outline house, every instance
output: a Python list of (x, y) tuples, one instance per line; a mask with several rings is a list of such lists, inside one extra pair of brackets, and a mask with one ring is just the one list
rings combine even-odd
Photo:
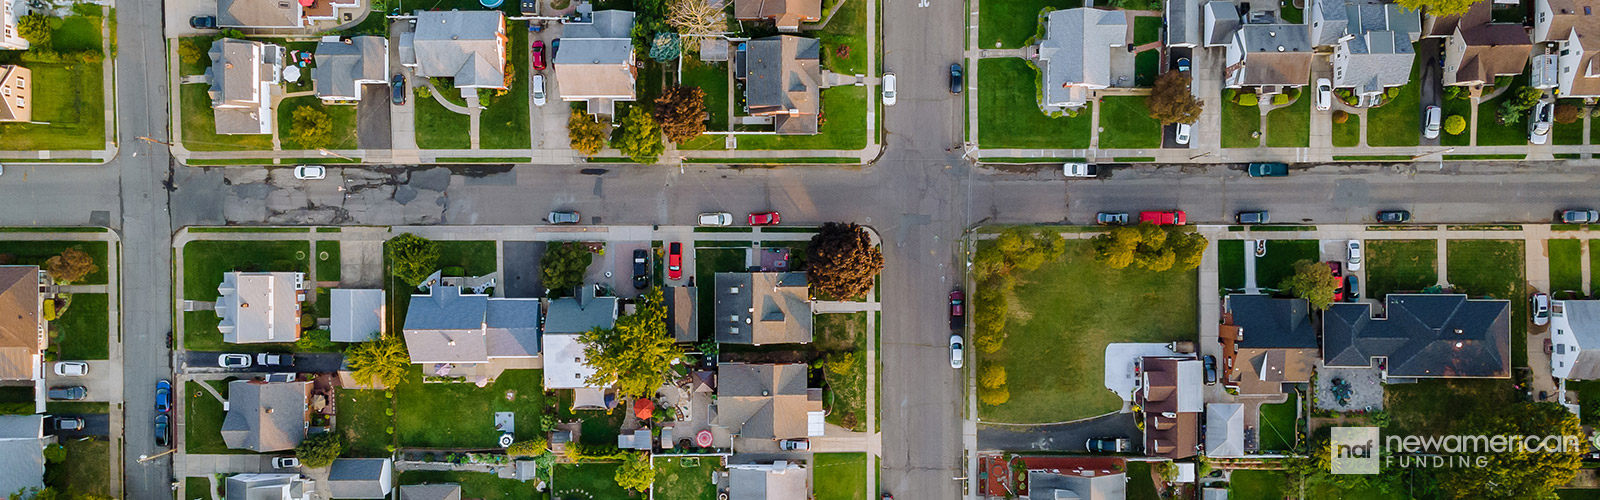
[(1480, 2), (1472, 5), (1465, 14), (1454, 16), (1430, 17), (1426, 32), (1431, 37), (1444, 30), (1445, 46), (1445, 57), (1441, 80), (1444, 85), (1484, 85), (1494, 81), (1496, 77), (1521, 74), (1529, 61), (1532, 45), (1526, 30), (1520, 23), (1490, 23), (1493, 8), (1490, 2)]
[(807, 387), (807, 366), (803, 364), (769, 364), (719, 363), (719, 368), (713, 425), (727, 429), (742, 438), (767, 439), (788, 439), (822, 435), (824, 415), (820, 389), (814, 390)]
[(1225, 86), (1231, 88), (1256, 88), (1263, 94), (1279, 93), (1290, 87), (1298, 87), (1307, 84), (1310, 76), (1310, 66), (1314, 56), (1308, 26), (1301, 24), (1245, 24), (1234, 33), (1233, 39), (1226, 47), (1224, 74)]
[(1600, 300), (1552, 300), (1550, 324), (1551, 338), (1550, 352), (1552, 375), (1557, 378), (1572, 380), (1600, 380)]
[(1600, 54), (1600, 45), (1589, 41), (1600, 39), (1600, 18), (1595, 17), (1600, 8), (1600, 0), (1534, 0), (1535, 21), (1532, 37), (1532, 42), (1553, 44), (1559, 70), (1557, 95), (1563, 97), (1580, 97), (1589, 98), (1600, 97), (1600, 60), (1595, 57)]
[(728, 466), (728, 479), (729, 483), (728, 500), (805, 500), (809, 498), (808, 474), (805, 468), (798, 464), (785, 461), (777, 461), (767, 464), (736, 464)]
[(315, 66), (311, 72), (315, 94), (325, 102), (358, 101), (362, 98), (362, 87), (366, 84), (388, 85), (389, 61), (386, 38), (378, 36), (360, 36), (343, 39), (330, 35), (319, 42), (314, 52)]
[(219, 28), (301, 28), (307, 26), (303, 3), (298, 0), (218, 0), (216, 21)]
[(1510, 306), (1508, 301), (1471, 299), (1462, 294), (1390, 294), (1385, 297), (1386, 317), (1373, 317), (1371, 303), (1335, 303), (1323, 315), (1323, 365), (1337, 367), (1368, 367), (1378, 358), (1389, 377), (1416, 378), (1506, 378), (1510, 376)]
[(399, 488), (399, 500), (461, 500), (461, 489), (460, 484), (448, 483), (442, 484), (404, 485)]
[(304, 438), (308, 428), (309, 409), (308, 402), (312, 382), (295, 381), (289, 382), (268, 382), (257, 380), (234, 380), (228, 384), (228, 409), (221, 427), (222, 438), (228, 448), (264, 452), (288, 450), (298, 445)]
[(301, 333), (301, 304), (305, 299), (305, 287), (304, 274), (296, 272), (227, 272), (218, 288), (219, 297), (215, 304), (215, 313), (221, 320), (218, 327), (225, 342), (241, 344), (256, 343), (284, 343), (298, 340)]
[(32, 86), (31, 70), (22, 66), (12, 65), (0, 65), (0, 122), (27, 122), (32, 120), (32, 114), (33, 102), (31, 94)]
[(27, 50), (31, 44), (19, 34), (18, 24), (21, 17), (27, 15), (27, 8), (25, 2), (18, 0), (2, 0), (0, 4), (0, 9), (4, 9), (0, 14), (0, 36), (0, 50)]
[(332, 498), (345, 499), (380, 499), (387, 498), (393, 487), (392, 463), (390, 458), (339, 458), (334, 460), (329, 470), (327, 484)]
[[(346, 2), (342, 2), (335, 0), (310, 0), (310, 5), (303, 6), (303, 13), (308, 21), (329, 21), (335, 23), (345, 23), (355, 21), (354, 17), (362, 6), (360, 0), (353, 0)], [(381, 10), (381, 4), (373, 9), (374, 10)]]
[(614, 404), (606, 395), (606, 385), (592, 384), (588, 381), (597, 371), (588, 364), (583, 344), (580, 339), (582, 334), (596, 328), (608, 329), (614, 327), (617, 319), (619, 302), (616, 297), (596, 297), (593, 285), (580, 288), (578, 296), (552, 299), (549, 305), (544, 330), (544, 389), (549, 390), (569, 389), (574, 390), (573, 408), (610, 408)]
[(1236, 403), (1212, 403), (1206, 405), (1206, 418), (1205, 455), (1209, 457), (1240, 457), (1244, 455), (1244, 442), (1243, 405)]
[(357, 343), (378, 340), (386, 332), (386, 293), (380, 289), (351, 289), (337, 288), (330, 290), (330, 339), (335, 342)]
[(617, 297), (597, 297), (595, 288), (591, 286), (581, 287), (577, 296), (550, 299), (544, 329), (544, 334), (581, 334), (596, 328), (610, 329), (614, 326), (618, 316), (619, 301)]
[(1124, 500), (1126, 496), (1126, 486), (1128, 479), (1124, 473), (1114, 469), (1028, 469), (1027, 474), (1028, 493), (1025, 500), (1060, 500), (1067, 499), (1090, 500)]
[(314, 495), (312, 482), (297, 474), (263, 473), (248, 473), (228, 476), (226, 480), (224, 500), (310, 500)]
[(1316, 47), (1334, 47), (1332, 86), (1350, 90), (1358, 97), (1360, 107), (1381, 104), (1385, 89), (1403, 86), (1410, 81), (1412, 64), (1416, 56), (1413, 44), (1421, 35), (1420, 12), (1406, 9), (1395, 3), (1383, 3), (1372, 0), (1315, 0), (1311, 10), (1311, 40)]
[(1093, 91), (1109, 87), (1119, 82), (1113, 81), (1111, 68), (1113, 55), (1126, 55), (1131, 41), (1131, 19), (1127, 11), (1086, 8), (1073, 8), (1053, 11), (1046, 15), (1045, 37), (1038, 42), (1038, 65), (1042, 73), (1043, 105), (1047, 107), (1080, 108), (1088, 103)]
[(208, 94), (214, 111), (215, 133), (224, 135), (245, 134), (272, 134), (274, 123), (271, 103), (272, 91), (277, 86), (286, 55), (283, 47), (257, 41), (223, 38), (214, 42), (208, 54), (212, 63), (203, 76), (209, 84)]
[(668, 317), (667, 322), (676, 342), (683, 343), (692, 343), (699, 340), (699, 322), (697, 302), (698, 296), (698, 287), (686, 286), (667, 286), (663, 298)]
[(1219, 327), (1219, 341), (1222, 347), (1222, 378), (1225, 385), (1235, 389), (1242, 395), (1274, 395), (1284, 392), (1284, 384), (1308, 383), (1320, 354), (1317, 331), (1312, 322), (1309, 304), (1304, 299), (1280, 299), (1258, 294), (1231, 294), (1225, 298), (1224, 324)]
[(817, 22), (822, 20), (822, 0), (734, 0), (734, 19), (741, 21), (757, 21), (772, 20), (780, 32), (791, 33), (799, 32), (803, 22)]
[(415, 30), (401, 35), (398, 51), (402, 65), (412, 68), (416, 76), (431, 78), (452, 78), (454, 87), (462, 89), (505, 89), (506, 36), (504, 12), (495, 10), (450, 11), (418, 11), (416, 15)]
[(820, 40), (788, 35), (753, 39), (743, 44), (736, 55), (735, 76), (744, 82), (746, 103), (745, 108), (750, 115), (772, 117), (776, 133), (783, 135), (805, 135), (819, 133), (821, 68), (820, 63)]
[(1205, 27), (1204, 32), (1204, 46), (1209, 47), (1226, 47), (1233, 43), (1235, 35), (1243, 24), (1238, 5), (1229, 0), (1212, 0), (1204, 4)]
[(557, 51), (552, 61), (557, 80), (561, 86), (561, 98), (566, 101), (586, 101), (588, 113), (598, 116), (613, 116), (615, 101), (636, 101), (637, 60), (632, 45), (633, 11), (605, 10), (593, 13), (588, 22), (565, 22), (561, 50)]
[(723, 343), (763, 345), (768, 344), (811, 343), (813, 335), (813, 320), (807, 275), (799, 272), (749, 272), (745, 273), (715, 273), (714, 329), (717, 341)]
[(42, 353), (47, 349), (47, 325), (43, 311), (44, 293), (50, 283), (47, 275), (36, 266), (23, 266), (7, 265), (0, 267), (0, 381), (37, 381), (43, 379)]
[(1198, 46), (1202, 41), (1200, 14), (1201, 8), (1197, 0), (1172, 0), (1165, 3), (1163, 18), (1166, 36), (1165, 42), (1167, 47), (1193, 48)]
[(411, 360), (414, 364), (435, 365), (430, 374), (447, 375), (452, 369), (460, 368), (469, 373), (490, 364), (503, 360), (530, 360), (540, 355), (539, 320), (540, 301), (534, 298), (492, 298), (486, 295), (465, 293), (457, 286), (436, 285), (426, 294), (412, 295), (403, 330)]
[(1227, 488), (1217, 487), (1206, 487), (1202, 489), (1202, 500), (1228, 500), (1228, 495), (1229, 491)]
[(1199, 450), (1199, 416), (1203, 408), (1202, 361), (1190, 357), (1148, 356), (1141, 359), (1141, 384), (1135, 395), (1135, 401), (1142, 409), (1144, 424), (1144, 447), (1147, 455), (1179, 459), (1194, 456)]
[(0, 415), (0, 491), (13, 492), (29, 488), (44, 488), (43, 479), (45, 469), (44, 448), (55, 441), (54, 437), (47, 438), (44, 434), (44, 415)]

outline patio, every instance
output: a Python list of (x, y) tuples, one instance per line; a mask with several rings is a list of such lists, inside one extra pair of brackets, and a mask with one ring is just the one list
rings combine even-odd
[[(1357, 368), (1339, 368), (1321, 367), (1315, 380), (1316, 386), (1316, 409), (1329, 410), (1340, 412), (1359, 411), (1378, 411), (1383, 409), (1384, 391), (1384, 382), (1377, 367)], [(1346, 404), (1341, 404), (1335, 396), (1333, 386), (1336, 379), (1349, 382), (1350, 392)]]

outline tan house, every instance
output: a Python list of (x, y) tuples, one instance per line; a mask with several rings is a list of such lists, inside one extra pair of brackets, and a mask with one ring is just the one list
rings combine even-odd
[(803, 22), (816, 22), (822, 20), (822, 0), (734, 0), (734, 18), (741, 21), (753, 21), (772, 20), (780, 32), (799, 32)]
[(821, 77), (820, 40), (786, 35), (751, 40), (743, 44), (746, 48), (736, 55), (735, 76), (745, 81), (746, 111), (753, 116), (767, 116), (773, 119), (774, 129), (778, 134), (799, 135), (815, 134), (819, 132), (820, 95), (819, 84)]
[(27, 50), (30, 45), (26, 39), (22, 38), (18, 29), (18, 22), (27, 12), (24, 2), (13, 0), (0, 1), (0, 9), (4, 9), (0, 14), (0, 25), (4, 25), (0, 32), (0, 50)]
[(743, 273), (717, 273), (714, 278), (716, 287), (713, 326), (718, 343), (761, 345), (811, 343), (813, 336), (813, 316), (807, 274), (799, 272), (747, 272)]
[(768, 364), (720, 363), (718, 375), (716, 407), (713, 413), (713, 425), (720, 427), (742, 438), (759, 439), (788, 439), (822, 435), (824, 414), (820, 391), (807, 388), (807, 364)]
[(1441, 78), (1444, 85), (1482, 85), (1493, 82), (1498, 76), (1511, 76), (1521, 74), (1528, 64), (1532, 46), (1527, 31), (1521, 24), (1507, 23), (1490, 23), (1492, 7), (1490, 2), (1480, 2), (1471, 7), (1468, 12), (1460, 16), (1451, 16), (1434, 22), (1432, 28), (1441, 29), (1448, 25), (1454, 26), (1445, 43), (1445, 60)]
[(1231, 88), (1256, 88), (1263, 94), (1277, 94), (1288, 88), (1307, 85), (1314, 55), (1308, 27), (1302, 24), (1245, 24), (1234, 33), (1232, 40), (1226, 47), (1224, 72), (1225, 86)]
[(48, 277), (36, 266), (0, 266), (0, 381), (20, 381), (37, 380), (42, 377), (41, 368), (42, 353), (47, 347), (47, 326), (43, 311), (43, 293), (48, 285)]
[(565, 22), (561, 49), (556, 52), (552, 62), (563, 100), (571, 102), (583, 101), (587, 103), (587, 111), (595, 116), (614, 115), (616, 101), (636, 101), (637, 61), (632, 45), (633, 12), (616, 10), (602, 10), (594, 13), (585, 20)]
[(32, 117), (31, 113), (33, 102), (31, 96), (31, 91), (33, 84), (30, 70), (21, 66), (11, 65), (0, 65), (0, 122), (24, 122), (31, 121)]

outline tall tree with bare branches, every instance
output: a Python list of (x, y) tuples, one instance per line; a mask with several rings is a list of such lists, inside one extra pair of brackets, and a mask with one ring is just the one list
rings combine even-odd
[[(725, 4), (724, 0), (673, 0), (668, 9), (667, 24), (675, 28), (682, 37), (704, 37), (720, 35), (727, 31)], [(686, 48), (697, 44), (685, 43)]]

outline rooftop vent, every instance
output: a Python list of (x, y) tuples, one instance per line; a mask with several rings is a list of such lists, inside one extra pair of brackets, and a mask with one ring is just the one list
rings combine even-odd
[(1285, 46), (1280, 45), (1276, 48), (1279, 52), (1283, 52), (1286, 50)]

